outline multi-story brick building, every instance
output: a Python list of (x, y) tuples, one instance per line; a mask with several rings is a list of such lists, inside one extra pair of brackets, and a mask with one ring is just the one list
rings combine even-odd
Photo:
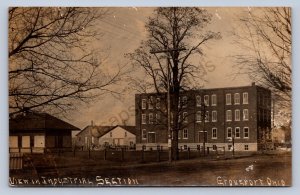
[[(180, 129), (178, 133), (179, 147), (187, 148), (188, 147), (193, 148), (202, 147), (204, 139), (206, 147), (225, 147), (227, 151), (231, 149), (233, 138), (235, 151), (256, 151), (261, 149), (264, 143), (270, 139), (271, 123), (271, 91), (259, 86), (254, 83), (250, 86), (193, 90), (187, 91), (180, 94), (180, 108), (179, 119)], [(168, 140), (166, 98), (166, 94), (146, 93), (144, 94), (136, 94), (135, 98), (136, 110), (136, 133), (137, 149), (141, 149), (143, 145), (155, 149), (159, 146), (166, 148)], [(172, 112), (169, 117), (172, 118)]]

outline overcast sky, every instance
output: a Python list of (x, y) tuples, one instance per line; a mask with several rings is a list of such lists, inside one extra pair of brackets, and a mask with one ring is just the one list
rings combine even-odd
[[(204, 88), (226, 87), (237, 86), (250, 85), (251, 81), (245, 76), (234, 78), (232, 74), (234, 68), (232, 59), (229, 57), (236, 52), (238, 48), (233, 44), (233, 40), (230, 34), (233, 28), (238, 28), (239, 23), (237, 21), (240, 16), (256, 9), (254, 8), (245, 7), (241, 8), (225, 8), (216, 7), (212, 8), (205, 8), (213, 15), (211, 23), (206, 29), (221, 33), (222, 39), (215, 41), (205, 48), (206, 61), (209, 67), (205, 67), (207, 73), (206, 78), (207, 82), (205, 83)], [(117, 65), (130, 64), (129, 60), (124, 58), (124, 54), (132, 52), (139, 47), (142, 40), (145, 40), (147, 35), (144, 27), (146, 19), (153, 14), (153, 8), (139, 8), (132, 7), (128, 8), (110, 8), (110, 15), (99, 22), (99, 27), (103, 32), (103, 39), (96, 42), (91, 46), (96, 48), (101, 47), (107, 57), (104, 65), (109, 69)], [(137, 91), (131, 90), (127, 90), (122, 96), (121, 100), (108, 95), (88, 105), (81, 106), (75, 113), (71, 113), (70, 122), (76, 126), (83, 128), (88, 125), (93, 121), (97, 125), (112, 125), (121, 124), (123, 120), (127, 120), (127, 124), (134, 125), (134, 96)], [(114, 90), (120, 90), (128, 86), (124, 81)], [(140, 70), (136, 70), (131, 73), (133, 77), (140, 75)], [(200, 59), (195, 59), (195, 63), (200, 63)]]

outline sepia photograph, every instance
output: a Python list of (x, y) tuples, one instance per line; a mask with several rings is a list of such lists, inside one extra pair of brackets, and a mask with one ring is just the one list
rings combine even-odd
[(292, 34), (291, 7), (8, 7), (8, 47), (9, 161), (9, 187), (69, 187), (166, 186), (170, 187), (193, 186), (246, 187), (269, 186), (292, 186)]

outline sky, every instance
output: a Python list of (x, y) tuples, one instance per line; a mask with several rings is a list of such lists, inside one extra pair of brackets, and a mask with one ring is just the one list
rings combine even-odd
[[(234, 68), (231, 56), (237, 49), (233, 42), (231, 34), (233, 27), (238, 27), (238, 17), (255, 8), (244, 7), (240, 8), (228, 8), (215, 7), (211, 8), (206, 8), (212, 15), (212, 19), (211, 24), (207, 26), (205, 30), (210, 30), (221, 33), (222, 39), (213, 42), (205, 47), (206, 62), (204, 66), (207, 81), (203, 88), (229, 87), (236, 86), (250, 85), (251, 83), (248, 77), (244, 75), (236, 78), (232, 75)], [(99, 22), (99, 27), (103, 32), (103, 38), (98, 42), (94, 42), (92, 47), (100, 48), (105, 52), (107, 57), (104, 63), (108, 70), (117, 65), (132, 64), (123, 54), (132, 52), (139, 47), (142, 40), (146, 40), (147, 34), (144, 26), (149, 16), (153, 14), (153, 8), (148, 8), (126, 7), (124, 8), (110, 8), (110, 14)], [(77, 111), (70, 114), (69, 120), (77, 127), (82, 128), (93, 123), (97, 125), (114, 125), (126, 123), (128, 125), (134, 125), (134, 95), (138, 92), (126, 88), (126, 92), (122, 94), (122, 98), (114, 98), (110, 93), (96, 101), (88, 105), (83, 105), (79, 107)], [(128, 86), (126, 82), (121, 82), (119, 86), (115, 87), (114, 90), (121, 91)], [(131, 76), (137, 77), (143, 73), (138, 69), (131, 72)], [(195, 58), (195, 63), (200, 63), (200, 59)]]

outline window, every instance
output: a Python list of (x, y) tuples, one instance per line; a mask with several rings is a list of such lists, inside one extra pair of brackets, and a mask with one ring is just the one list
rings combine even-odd
[(124, 137), (127, 137), (127, 132), (125, 130), (125, 133)]
[(160, 98), (156, 98), (156, 109), (160, 109)]
[(226, 94), (226, 105), (231, 105), (231, 94)]
[(22, 147), (25, 148), (30, 148), (30, 136), (22, 136)]
[(235, 136), (233, 137), (237, 138), (240, 138), (240, 127), (236, 127), (235, 130)]
[(217, 98), (216, 94), (213, 94), (211, 97), (211, 102), (212, 106), (216, 106), (217, 104)]
[(153, 124), (153, 113), (149, 113), (149, 124)]
[(160, 122), (160, 113), (156, 113), (156, 124), (159, 124)]
[(148, 132), (148, 143), (156, 143), (156, 134), (153, 132)]
[(184, 145), (184, 150), (188, 150), (188, 149), (187, 145)]
[(188, 113), (187, 112), (183, 112), (183, 122), (186, 123), (188, 122)]
[(228, 150), (231, 151), (232, 151), (232, 145), (228, 145)]
[(147, 103), (146, 99), (142, 99), (142, 109), (146, 109), (146, 103)]
[(212, 147), (215, 152), (217, 149), (217, 145), (213, 145)]
[(110, 132), (110, 137), (112, 137), (112, 132)]
[(196, 122), (201, 122), (201, 117), (202, 119), (201, 112), (202, 111), (197, 111), (196, 116)]
[(212, 122), (216, 122), (217, 120), (217, 111), (212, 111)]
[(240, 104), (240, 94), (239, 93), (235, 93), (234, 96), (234, 103), (235, 105)]
[(188, 139), (188, 129), (184, 129), (183, 132), (183, 139)]
[(217, 128), (212, 128), (212, 139), (217, 139)]
[(248, 104), (248, 93), (246, 92), (244, 93), (243, 94), (243, 104)]
[(226, 121), (232, 121), (232, 111), (231, 110), (227, 110), (226, 113)]
[(202, 96), (198, 95), (196, 97), (196, 105), (197, 107), (201, 107), (201, 97)]
[(204, 102), (205, 106), (209, 106), (209, 95), (205, 95), (204, 98)]
[(153, 109), (153, 96), (151, 96), (148, 102), (148, 107), (149, 109)]
[(227, 129), (227, 138), (232, 138), (232, 129), (233, 128), (229, 127)]
[(146, 124), (146, 114), (142, 114), (142, 124)]
[(145, 139), (143, 140), (147, 139), (147, 134), (146, 129), (142, 129), (142, 139)]
[(235, 121), (240, 121), (240, 110), (235, 110)]
[(12, 148), (17, 148), (18, 146), (18, 136), (9, 136), (9, 147)]
[(248, 109), (244, 109), (243, 112), (243, 120), (246, 120), (244, 121), (249, 120), (249, 116)]
[(185, 108), (187, 107), (187, 96), (183, 96), (182, 99), (182, 105), (183, 103), (182, 107)]
[(209, 122), (209, 111), (206, 111), (205, 116), (205, 122)]
[(244, 127), (244, 138), (249, 138), (249, 128), (248, 127)]
[(244, 145), (244, 150), (248, 151), (249, 150), (249, 146), (248, 145)]
[(178, 139), (181, 139), (182, 131), (183, 130), (178, 130)]

